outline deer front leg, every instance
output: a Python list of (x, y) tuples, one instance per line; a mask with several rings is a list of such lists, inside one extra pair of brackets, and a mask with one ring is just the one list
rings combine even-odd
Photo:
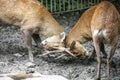
[[(107, 58), (107, 53), (105, 52), (105, 48), (103, 43), (101, 42), (99, 46), (100, 46), (100, 51), (102, 51), (104, 59), (105, 58)], [(93, 50), (93, 51), (90, 57), (90, 58), (94, 58), (96, 56), (96, 52), (94, 47)]]
[(93, 50), (91, 54), (88, 58), (89, 59), (95, 59), (96, 56), (96, 52), (94, 47)]
[(40, 34), (33, 34), (32, 37), (38, 47), (41, 48), (40, 43), (41, 43), (41, 39), (39, 35)]
[(34, 62), (33, 58), (32, 49), (32, 41), (31, 32), (27, 30), (22, 30), (24, 40), (26, 44), (26, 46), (28, 50), (29, 54), (29, 60), (32, 62)]

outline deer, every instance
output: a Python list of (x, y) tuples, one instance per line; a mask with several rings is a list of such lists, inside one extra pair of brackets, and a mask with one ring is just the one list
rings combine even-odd
[[(100, 62), (98, 63), (98, 68), (99, 69), (97, 73), (97, 78), (96, 78), (98, 80), (100, 79), (100, 64), (101, 64), (101, 60), (100, 60), (100, 51), (102, 51), (103, 54), (104, 55), (104, 57), (107, 57), (107, 55), (104, 48), (104, 43), (103, 43), (106, 40), (102, 41), (104, 36), (103, 36), (102, 35), (100, 36), (100, 31), (96, 32), (94, 29), (96, 29), (95, 27), (97, 26), (93, 26), (99, 24), (96, 21), (99, 21), (97, 19), (99, 19), (100, 17), (103, 17), (103, 15), (97, 13), (99, 13), (99, 9), (98, 8), (100, 8), (100, 6), (102, 6), (104, 4), (104, 7), (102, 7), (103, 8), (103, 13), (104, 13), (104, 15), (106, 15), (105, 20), (108, 20), (108, 22), (107, 23), (104, 23), (105, 21), (101, 20), (101, 23), (103, 23), (105, 25), (105, 24), (108, 24), (112, 26), (105, 26), (106, 28), (105, 29), (106, 29), (106, 31), (108, 31), (108, 32), (106, 32), (104, 31), (104, 34), (106, 34), (106, 36), (105, 37), (107, 37), (105, 39), (108, 38), (108, 36), (111, 36), (109, 37), (111, 42), (112, 42), (108, 44), (111, 44), (112, 46), (111, 46), (111, 53), (108, 55), (108, 58), (107, 58), (107, 67), (108, 67), (108, 73), (109, 73), (109, 62), (110, 62), (111, 58), (113, 56), (114, 52), (115, 49), (113, 48), (113, 46), (116, 48), (116, 45), (118, 40), (118, 35), (120, 33), (120, 31), (117, 31), (117, 30), (120, 30), (119, 28), (120, 28), (118, 25), (120, 24), (118, 23), (119, 22), (119, 19), (118, 19), (119, 17), (118, 13), (115, 7), (110, 2), (104, 1), (98, 5), (96, 5), (90, 8), (83, 13), (82, 16), (79, 18), (78, 22), (75, 24), (75, 26), (73, 26), (73, 28), (71, 30), (68, 35), (65, 41), (66, 47), (70, 47), (70, 49), (72, 53), (82, 56), (81, 55), (84, 55), (84, 54), (82, 54), (83, 52), (81, 52), (82, 50), (81, 50), (81, 47), (79, 47), (82, 44), (91, 40), (93, 41), (94, 44), (94, 50), (93, 50), (93, 53), (91, 55), (88, 53), (90, 57), (95, 53), (96, 53), (96, 55), (98, 55), (97, 60), (99, 60), (98, 62)], [(99, 40), (100, 39), (101, 40), (101, 42), (98, 41), (99, 42), (99, 45), (98, 44), (97, 42), (95, 43), (96, 37), (98, 37), (97, 34), (98, 34), (98, 32), (99, 32), (99, 37), (100, 37), (99, 39), (97, 38)], [(101, 26), (98, 25), (97, 27), (98, 30), (100, 26), (100, 30), (104, 28), (104, 26), (101, 25)], [(109, 32), (109, 30), (111, 30), (114, 31), (115, 33)], [(110, 35), (108, 35), (108, 33), (111, 33)], [(97, 45), (97, 48), (95, 47), (95, 45)], [(107, 13), (105, 12), (107, 10), (108, 11)], [(115, 27), (115, 30), (112, 28)], [(102, 39), (100, 39), (101, 37), (102, 36)], [(110, 18), (107, 17), (110, 16)], [(112, 36), (112, 35), (115, 35), (115, 36)], [(99, 49), (98, 49), (98, 46), (99, 46)], [(102, 9), (100, 11), (102, 11)], [(106, 9), (105, 11), (104, 9)], [(111, 13), (110, 15), (109, 13)], [(96, 18), (94, 19), (94, 17)], [(115, 40), (113, 40), (115, 38)], [(109, 7), (106, 6), (109, 6)], [(112, 25), (115, 24), (115, 25)], [(101, 34), (102, 34), (102, 31)], [(105, 5), (107, 5), (105, 6)], [(95, 35), (93, 36), (93, 35)], [(95, 37), (95, 36), (97, 36)], [(110, 7), (110, 8), (109, 7)], [(96, 8), (97, 8), (97, 9)], [(98, 11), (98, 12), (97, 11)], [(110, 12), (111, 11), (111, 12)], [(102, 12), (101, 12), (102, 13)], [(96, 17), (95, 16), (96, 16)], [(115, 18), (114, 18), (115, 17)], [(112, 22), (111, 21), (112, 21)], [(94, 23), (94, 24), (93, 24)], [(100, 24), (100, 23), (99, 23)], [(95, 34), (96, 34), (96, 35)], [(106, 41), (107, 42), (107, 41)], [(112, 43), (113, 43), (113, 44)], [(83, 46), (82, 46), (83, 47)], [(84, 57), (84, 56), (83, 57)]]
[[(107, 63), (107, 75), (109, 80), (111, 80), (110, 73), (110, 63), (114, 54), (115, 54), (115, 51), (117, 46), (118, 40), (119, 30), (118, 30), (120, 26), (119, 12), (117, 10), (113, 4), (107, 1), (104, 1), (98, 4), (92, 17), (91, 24), (91, 29), (93, 42), (95, 49), (96, 52), (98, 65), (96, 66), (98, 66), (97, 69), (98, 67), (97, 73), (96, 80), (100, 80), (101, 78), (100, 79), (101, 67), (101, 52), (106, 55), (107, 61), (106, 59)], [(103, 49), (102, 51), (100, 46), (102, 45), (105, 46), (103, 45), (108, 44), (110, 47), (110, 51), (107, 55), (106, 53)]]
[[(85, 57), (90, 56), (90, 55), (87, 51), (82, 45), (84, 43), (88, 41), (92, 40), (91, 24), (91, 20), (94, 12), (96, 8), (96, 4), (95, 6), (93, 6), (84, 12), (81, 16), (77, 22), (73, 27), (68, 34), (68, 35), (65, 40), (65, 46), (71, 49), (70, 50), (70, 51), (75, 54), (79, 57), (87, 58)], [(86, 55), (87, 52), (87, 56)]]
[(24, 41), (28, 50), (29, 56), (29, 60), (32, 62), (34, 62), (32, 51), (32, 39), (34, 40), (38, 47), (40, 47), (42, 50), (41, 40), (40, 35), (42, 35), (46, 37), (50, 37), (54, 35), (59, 35), (60, 37), (60, 34), (64, 32), (64, 30), (60, 24), (55, 20), (51, 14), (44, 6), (44, 5), (39, 2), (40, 1), (34, 0), (0, 0), (0, 25), (4, 26), (7, 25), (14, 25), (14, 26), (19, 28), (23, 36)]

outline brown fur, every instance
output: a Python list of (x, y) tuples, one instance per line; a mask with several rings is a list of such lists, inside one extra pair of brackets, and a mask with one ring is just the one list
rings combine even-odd
[(92, 16), (96, 8), (96, 6), (94, 6), (89, 9), (85, 11), (76, 24), (71, 30), (68, 35), (67, 40), (66, 38), (66, 43), (67, 45), (65, 46), (70, 47), (73, 41), (75, 41), (75, 45), (73, 45), (73, 47), (71, 49), (72, 52), (75, 53), (76, 53), (81, 56), (85, 57), (86, 56), (85, 52), (82, 48), (81, 44), (86, 42), (90, 40), (92, 40), (91, 26), (91, 22)]
[(86, 42), (87, 41), (92, 39), (91, 28), (90, 27), (91, 23), (91, 19), (96, 7), (97, 6), (94, 6), (84, 12), (82, 16), (80, 17), (78, 21), (75, 25), (71, 30), (69, 33), (68, 38), (67, 36), (67, 41), (66, 41), (68, 46), (70, 46), (70, 44), (74, 41), (79, 41), (81, 44)]
[(27, 47), (29, 52), (29, 57), (31, 61), (33, 61), (31, 45), (32, 41), (32, 37), (35, 41), (37, 45), (40, 41), (41, 41), (39, 37), (39, 34), (41, 34), (47, 37), (55, 35), (58, 35), (63, 32), (63, 29), (56, 21), (48, 11), (41, 3), (36, 0), (0, 0), (0, 24), (2, 25), (6, 24), (11, 25), (18, 26), (23, 34), (26, 44)]
[[(111, 3), (107, 1), (104, 1), (100, 3), (97, 7), (93, 15), (91, 23), (91, 28), (93, 41), (97, 57), (98, 64), (97, 79), (98, 80), (100, 80), (100, 76), (101, 64), (101, 52), (102, 50), (103, 54), (105, 54), (107, 58), (107, 67), (108, 79), (111, 80), (110, 75), (110, 62), (112, 58), (113, 54), (114, 55), (118, 40), (118, 33), (119, 35), (118, 29), (120, 24), (119, 19), (119, 14), (115, 7)], [(101, 49), (101, 45), (103, 45), (102, 49), (103, 48), (104, 49), (104, 44), (106, 43), (110, 45), (110, 53), (108, 53), (108, 56), (105, 52), (105, 51)]]
[[(104, 43), (106, 43), (110, 44), (111, 48), (111, 49), (110, 53), (111, 52), (108, 56), (107, 61), (108, 73), (109, 75), (109, 63), (111, 59), (112, 55), (113, 56), (116, 46), (118, 38), (118, 34), (120, 33), (120, 17), (117, 10), (116, 9), (112, 4), (106, 1), (103, 1), (103, 2), (97, 5), (92, 7), (86, 11), (85, 11), (76, 24), (71, 30), (68, 35), (67, 39), (66, 40), (66, 47), (70, 47), (72, 52), (74, 53), (78, 53), (80, 55), (86, 56), (85, 55), (82, 51), (80, 46), (78, 45), (82, 45), (81, 44), (93, 39), (94, 44), (95, 46), (95, 50), (97, 54), (97, 58), (101, 59), (100, 58), (100, 52), (98, 54), (98, 48), (96, 46), (97, 43), (99, 43), (99, 51), (102, 51), (102, 52), (106, 57), (107, 55), (104, 49)], [(105, 29), (106, 31), (106, 36), (101, 35), (101, 36), (98, 37), (100, 38), (95, 38), (102, 33), (96, 35), (96, 37), (93, 37), (93, 33), (97, 28), (99, 31), (100, 32)], [(100, 72), (99, 70), (97, 73), (97, 79), (100, 79), (99, 71)], [(100, 60), (98, 60), (98, 66), (100, 62), (100, 64), (101, 64)], [(98, 41), (97, 40), (95, 44), (95, 39), (99, 40)], [(100, 70), (100, 67), (97, 68)], [(97, 6), (97, 10), (96, 8)], [(92, 19), (92, 23), (91, 21)]]

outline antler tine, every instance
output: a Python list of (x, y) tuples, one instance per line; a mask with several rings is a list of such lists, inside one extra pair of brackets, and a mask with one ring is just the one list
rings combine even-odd
[(67, 54), (63, 54), (61, 55), (54, 59), (58, 59), (66, 55)]
[(76, 57), (76, 55), (75, 55), (68, 50), (70, 48), (66, 48), (64, 51), (71, 55), (71, 56)]
[[(51, 51), (45, 50), (45, 53), (39, 56), (44, 56), (52, 53), (59, 52), (57, 53), (61, 52), (65, 52), (74, 57), (76, 57), (76, 55), (75, 55), (69, 51), (69, 48), (61, 47), (51, 47), (56, 50)], [(66, 55), (62, 55), (57, 58), (61, 57), (60, 58)]]
[(57, 53), (62, 52), (64, 52), (60, 50), (48, 51), (49, 50), (45, 51), (45, 53), (39, 56), (44, 56), (52, 53), (59, 52)]
[(69, 51), (69, 48), (61, 47), (52, 47), (55, 49), (61, 50), (63, 53), (63, 51), (69, 54), (74, 57), (76, 57), (76, 55), (75, 55)]

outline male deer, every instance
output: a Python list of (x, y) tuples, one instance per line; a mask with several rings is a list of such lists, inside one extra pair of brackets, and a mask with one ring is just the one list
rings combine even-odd
[[(66, 47), (70, 47), (70, 51), (75, 54), (77, 54), (77, 55), (82, 57), (86, 57), (86, 55), (85, 50), (87, 52), (81, 44), (86, 42), (90, 40), (92, 40), (91, 25), (91, 20), (94, 12), (96, 8), (96, 6), (94, 6), (84, 12), (76, 24), (71, 30), (68, 35), (65, 42), (66, 42), (65, 45), (66, 43)], [(89, 55), (88, 53), (87, 55)]]
[[(97, 57), (98, 64), (97, 79), (95, 80), (100, 80), (101, 60), (101, 52), (107, 56), (107, 69), (108, 79), (111, 80), (110, 75), (110, 62), (115, 52), (118, 40), (118, 33), (119, 35), (118, 29), (120, 25), (119, 18), (119, 14), (115, 7), (114, 6), (114, 5), (107, 1), (104, 1), (99, 4), (98, 5), (96, 8), (91, 21), (91, 28), (93, 41)], [(105, 43), (110, 45), (110, 53), (106, 54), (104, 50), (101, 50), (100, 46), (103, 45), (103, 47)]]
[(39, 36), (39, 34), (43, 35), (47, 37), (49, 37), (55, 35), (61, 35), (59, 34), (63, 32), (63, 29), (56, 21), (48, 11), (41, 3), (36, 0), (0, 0), (0, 24), (2, 25), (6, 24), (11, 25), (18, 26), (23, 34), (23, 37), (27, 47), (29, 54), (29, 59), (32, 63), (33, 61), (32, 47), (31, 49), (32, 45), (32, 37), (33, 39), (38, 46), (40, 47), (39, 42), (41, 42), (41, 40)]
[[(56, 45), (57, 46), (59, 46), (55, 48), (58, 48), (62, 46), (70, 49), (68, 50), (74, 54), (74, 56), (79, 56), (85, 58), (87, 56), (89, 56), (88, 52), (86, 50), (81, 44), (86, 42), (90, 40), (92, 40), (91, 26), (91, 22), (92, 16), (96, 8), (96, 6), (94, 6), (89, 9), (85, 11), (76, 24), (71, 30), (66, 38), (67, 39), (63, 38), (66, 36), (63, 37), (62, 41), (53, 40), (53, 38), (51, 37), (52, 38), (48, 38), (43, 41), (42, 42), (43, 45), (47, 44), (46, 45), (45, 47), (49, 47), (47, 48), (51, 47), (54, 48), (52, 47)], [(55, 44), (49, 45), (48, 41), (49, 42), (50, 42), (50, 40), (52, 44), (52, 41), (56, 42), (54, 41), (60, 42)], [(64, 43), (64, 45), (59, 45), (62, 43)], [(63, 48), (60, 49), (63, 51), (63, 49), (66, 50)], [(53, 37), (57, 37), (58, 36), (53, 36)]]
[[(108, 38), (110, 40), (109, 43), (110, 45), (111, 43), (111, 52), (108, 56), (107, 58), (108, 72), (109, 74), (109, 63), (111, 59), (112, 55), (113, 56), (115, 48), (117, 43), (118, 37), (118, 28), (119, 26), (119, 31), (120, 29), (118, 22), (119, 21), (118, 18), (119, 16), (117, 11), (114, 6), (110, 3), (106, 1), (104, 1), (100, 4), (92, 7), (86, 11), (85, 11), (76, 24), (71, 30), (68, 35), (67, 39), (66, 40), (66, 47), (70, 47), (72, 52), (77, 54), (80, 55), (84, 56), (83, 52), (81, 52), (81, 47), (78, 46), (81, 45), (81, 44), (93, 39), (94, 44), (96, 45), (99, 46), (99, 52), (98, 54), (98, 48), (95, 47), (95, 51), (97, 51), (96, 54), (97, 52), (98, 57), (97, 57), (99, 61), (98, 65), (100, 66), (101, 63), (100, 54), (99, 55), (101, 50), (106, 57), (107, 55), (104, 49), (104, 43), (103, 43)], [(100, 67), (97, 68), (99, 69), (97, 74), (98, 78), (97, 76), (98, 80), (100, 76)], [(99, 45), (97, 43), (97, 41), (95, 44), (95, 39), (99, 40), (100, 40)], [(95, 28), (93, 28), (91, 29), (92, 26), (98, 29), (98, 32), (94, 31)], [(100, 6), (102, 6), (101, 10), (99, 11)], [(104, 36), (99, 34), (102, 34), (102, 32), (104, 33)], [(100, 22), (99, 23), (97, 22), (100, 18)], [(94, 17), (92, 19), (92, 17), (94, 13)], [(104, 31), (101, 31), (101, 30), (105, 29)], [(92, 21), (92, 25), (91, 24), (91, 19)], [(99, 32), (99, 28), (100, 26), (100, 30)], [(99, 13), (100, 11), (101, 13), (101, 14)], [(93, 26), (96, 25), (98, 26)], [(96, 8), (97, 6), (97, 10)], [(119, 32), (120, 34), (120, 30)], [(98, 37), (96, 38), (94, 37)], [(114, 45), (114, 49), (113, 47)], [(102, 18), (103, 17), (105, 18)], [(107, 25), (109, 26), (106, 26)], [(98, 38), (99, 37), (99, 39)]]

